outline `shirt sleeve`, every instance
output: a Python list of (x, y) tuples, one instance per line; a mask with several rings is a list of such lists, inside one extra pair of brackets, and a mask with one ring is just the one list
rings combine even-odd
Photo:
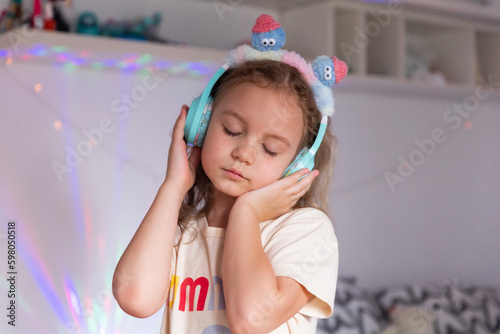
[[(308, 290), (314, 297), (301, 309), (300, 313), (317, 318), (326, 318), (332, 314), (338, 273), (338, 243), (331, 222), (327, 216), (319, 210), (311, 208), (294, 210), (290, 215), (286, 217), (270, 230), (268, 225), (262, 229), (267, 230), (263, 235), (263, 243), (264, 249), (272, 265), (276, 276), (285, 276), (294, 279)], [(270, 235), (267, 239), (264, 235)]]

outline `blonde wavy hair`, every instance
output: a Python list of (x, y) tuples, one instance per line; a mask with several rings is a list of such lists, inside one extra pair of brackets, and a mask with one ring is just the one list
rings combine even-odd
[[(213, 109), (215, 109), (218, 103), (229, 90), (242, 83), (252, 83), (264, 88), (273, 89), (278, 92), (282, 92), (286, 103), (290, 103), (290, 98), (295, 96), (298, 104), (303, 112), (304, 126), (302, 141), (297, 153), (305, 146), (311, 146), (315, 140), (322, 116), (316, 105), (313, 93), (305, 78), (298, 69), (282, 62), (270, 60), (260, 60), (256, 61), (248, 61), (227, 70), (218, 81), (212, 90), (213, 100)], [(336, 140), (329, 130), (330, 124), (330, 119), (327, 130), (315, 157), (315, 169), (320, 171), (319, 176), (315, 179), (307, 193), (295, 204), (294, 209), (308, 207), (316, 208), (328, 215), (328, 199), (329, 185), (333, 172), (333, 167), (335, 162)], [(182, 231), (189, 220), (200, 218), (205, 215), (213, 197), (213, 185), (205, 173), (200, 162), (197, 169), (196, 181), (186, 195), (180, 209), (178, 223)]]

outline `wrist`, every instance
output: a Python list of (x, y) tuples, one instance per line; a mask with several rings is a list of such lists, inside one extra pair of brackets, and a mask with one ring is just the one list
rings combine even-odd
[(259, 215), (257, 208), (248, 201), (241, 197), (239, 197), (235, 202), (231, 210), (231, 213), (236, 212), (241, 218), (241, 216), (245, 217), (252, 218), (260, 222), (260, 218)]
[(188, 191), (181, 188), (176, 182), (172, 182), (167, 180), (165, 180), (161, 185), (158, 191), (158, 195), (163, 197), (170, 202), (175, 202), (180, 207), (185, 196), (187, 192)]

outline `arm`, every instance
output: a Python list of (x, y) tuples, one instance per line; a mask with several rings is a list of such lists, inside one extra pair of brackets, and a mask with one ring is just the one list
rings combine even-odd
[(276, 277), (270, 262), (262, 246), (260, 233), (259, 222), (274, 218), (290, 210), (299, 198), (303, 196), (318, 173), (315, 170), (298, 182), (299, 178), (306, 173), (302, 170), (259, 190), (249, 192), (239, 197), (231, 210), (227, 230), (223, 260), (224, 292), (226, 301), (228, 322), (233, 333), (267, 333), (283, 324), (300, 310), (311, 298), (311, 294), (300, 284), (291, 278), (287, 277)]
[(170, 270), (179, 210), (183, 199), (189, 188), (194, 184), (195, 172), (199, 159), (199, 149), (194, 150), (188, 160), (186, 146), (183, 140), (183, 130), (187, 111), (187, 107), (183, 106), (179, 117), (176, 121), (172, 135), (172, 142), (170, 147), (166, 177), (157, 194), (151, 206), (118, 263), (113, 278), (113, 293), (120, 307), (127, 313), (136, 317), (147, 317), (158, 311), (163, 305), (168, 297), (170, 277)]

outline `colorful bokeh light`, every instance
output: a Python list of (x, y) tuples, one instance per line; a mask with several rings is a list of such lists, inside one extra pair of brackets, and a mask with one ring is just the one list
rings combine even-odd
[(131, 72), (143, 70), (146, 67), (154, 68), (165, 71), (169, 74), (174, 75), (186, 74), (186, 76), (196, 78), (208, 75), (215, 66), (211, 61), (191, 62), (174, 62), (166, 60), (148, 53), (143, 54), (131, 53), (124, 54), (116, 53), (111, 57), (87, 50), (73, 50), (65, 46), (54, 46), (38, 43), (26, 48), (20, 52), (13, 53), (8, 49), (0, 49), (0, 58), (5, 58), (6, 65), (11, 65), (14, 59), (18, 59), (24, 61), (47, 61), (56, 63), (67, 69), (84, 68), (89, 68), (94, 70), (115, 69), (127, 72)]
[[(0, 172), (5, 176), (0, 183), (0, 225), (12, 216), (19, 221), (18, 261), (22, 264), (17, 302), (20, 325), (19, 332), (52, 334), (71, 333), (125, 334), (158, 332), (161, 321), (161, 312), (145, 322), (131, 317), (120, 309), (113, 297), (112, 290), (113, 271), (130, 238), (130, 224), (123, 221), (120, 212), (135, 206), (124, 203), (122, 194), (136, 191), (137, 187), (128, 185), (129, 180), (142, 179), (144, 184), (151, 182), (152, 176), (142, 171), (143, 163), (134, 162), (130, 150), (138, 140), (130, 136), (133, 127), (149, 121), (149, 126), (140, 132), (139, 141), (151, 129), (158, 125), (160, 119), (147, 118), (155, 108), (143, 113), (132, 109), (129, 118), (122, 120), (112, 111), (114, 99), (140, 91), (134, 89), (143, 85), (145, 76), (151, 76), (153, 72), (162, 78), (158, 92), (163, 89), (177, 99), (171, 87), (182, 81), (181, 87), (202, 86), (207, 78), (216, 71), (221, 62), (208, 61), (188, 62), (148, 53), (125, 53), (97, 52), (39, 43), (20, 46), (16, 53), (12, 48), (0, 48), (0, 74), (5, 85), (0, 94), (3, 103), (7, 105), (4, 114), (12, 118), (0, 123), (0, 140), (11, 143), (0, 151), (1, 160), (10, 162), (0, 166)], [(85, 134), (97, 128), (103, 118), (110, 118), (115, 129), (102, 141), (98, 135), (88, 138)], [(52, 166), (54, 162), (62, 163), (67, 171), (62, 182), (58, 181)], [(148, 94), (145, 105), (161, 95), (161, 117), (165, 117), (165, 94)], [(88, 155), (77, 159), (75, 153), (84, 139)], [(6, 288), (6, 282), (1, 282), (0, 288)], [(130, 171), (138, 175), (130, 179)], [(168, 131), (163, 134), (169, 139)]]

